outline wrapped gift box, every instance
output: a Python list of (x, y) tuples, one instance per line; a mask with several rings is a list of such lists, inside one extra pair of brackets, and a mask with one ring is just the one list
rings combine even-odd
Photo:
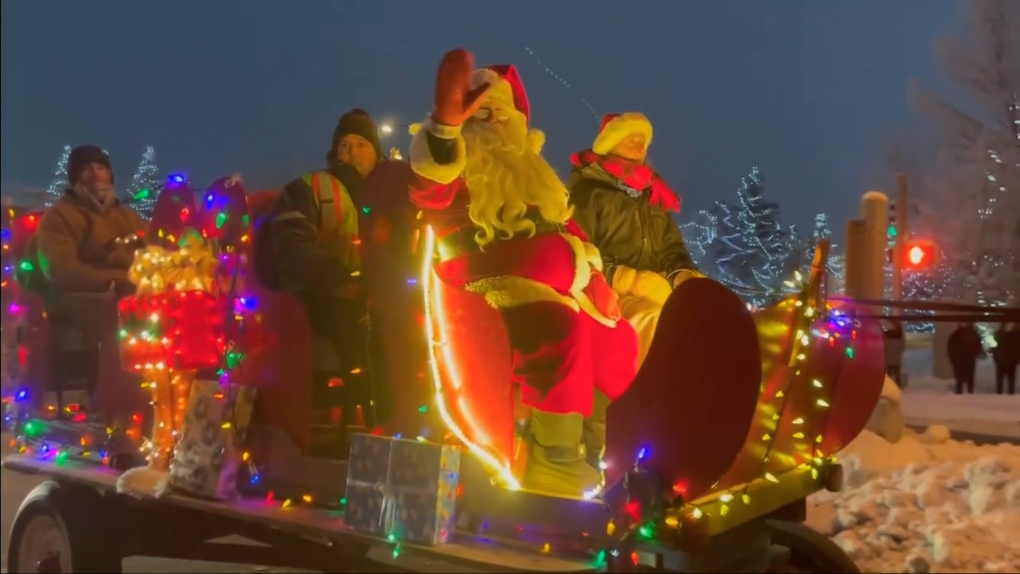
[(455, 511), (458, 488), (461, 450), (454, 446), (407, 440), (364, 434), (353, 435), (347, 482), (347, 502), (345, 521), (347, 525), (361, 532), (419, 544), (434, 545), (448, 542), (455, 527)]
[(174, 450), (174, 456), (170, 471), (170, 486), (176, 490), (200, 497), (216, 500), (231, 500), (238, 497), (237, 478), (243, 462), (244, 442), (251, 419), (255, 396), (255, 388), (220, 384), (214, 381), (195, 380), (192, 386), (181, 437)]

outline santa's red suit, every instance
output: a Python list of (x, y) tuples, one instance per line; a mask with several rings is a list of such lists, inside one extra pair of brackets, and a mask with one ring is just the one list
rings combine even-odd
[[(471, 151), (461, 133), (461, 126), (442, 125), (430, 117), (415, 135), (408, 160), (417, 177), (410, 190), (410, 199), (423, 211), (437, 238), (438, 256), (435, 265), (436, 275), (447, 285), (481, 294), (500, 312), (508, 332), (514, 358), (514, 376), (521, 385), (524, 403), (536, 409), (532, 417), (532, 434), (541, 452), (531, 454), (528, 466), (547, 465), (538, 480), (545, 489), (576, 495), (578, 486), (592, 486), (585, 472), (578, 472), (576, 462), (590, 467), (604, 445), (604, 421), (600, 438), (584, 440), (589, 433), (582, 430), (583, 419), (591, 418), (596, 389), (613, 401), (623, 393), (636, 375), (637, 336), (628, 323), (607, 317), (606, 304), (600, 312), (593, 301), (601, 302), (608, 287), (600, 272), (601, 260), (596, 249), (573, 222), (549, 223), (536, 214), (528, 217), (537, 223), (535, 234), (520, 233), (509, 239), (499, 235), (481, 248), (476, 238), (478, 228), (468, 214), (472, 196), (463, 177)], [(499, 66), (474, 71), (471, 84), (490, 83), (481, 118), (491, 109), (515, 110), (528, 119), (529, 107), (523, 86), (513, 66)], [(529, 130), (530, 152), (536, 154), (543, 138), (537, 130)], [(468, 119), (466, 123), (486, 120)]]

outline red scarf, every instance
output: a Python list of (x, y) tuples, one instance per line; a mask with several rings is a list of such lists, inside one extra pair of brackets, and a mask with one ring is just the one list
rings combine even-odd
[(681, 206), (681, 199), (662, 179), (652, 168), (643, 163), (638, 163), (611, 156), (600, 156), (589, 149), (576, 153), (570, 157), (574, 166), (581, 169), (593, 164), (598, 165), (621, 184), (642, 193), (649, 192), (649, 203), (668, 211), (679, 213)]

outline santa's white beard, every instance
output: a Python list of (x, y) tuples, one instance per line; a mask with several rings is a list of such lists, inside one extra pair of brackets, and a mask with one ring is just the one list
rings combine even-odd
[(572, 215), (567, 189), (550, 165), (540, 155), (529, 148), (527, 126), (523, 114), (514, 114), (506, 124), (490, 123), (472, 119), (466, 122), (462, 131), (466, 146), (466, 164), (464, 176), (470, 195), (469, 217), (480, 229), (475, 240), (483, 246), (498, 238), (509, 238), (519, 233), (533, 235), (537, 229), (535, 223), (525, 217), (529, 208), (537, 209), (543, 220), (555, 224), (565, 223)]

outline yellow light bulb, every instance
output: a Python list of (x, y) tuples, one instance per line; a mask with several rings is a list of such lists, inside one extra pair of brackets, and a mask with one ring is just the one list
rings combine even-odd
[(804, 424), (805, 420), (803, 418), (797, 417), (793, 422), (793, 424), (797, 425), (801, 425)]
[(785, 395), (786, 394), (782, 391), (778, 391), (775, 396), (777, 398), (783, 398)]
[(779, 481), (775, 476), (770, 473), (765, 473), (765, 479), (770, 482), (778, 484), (780, 482)]
[(725, 504), (721, 506), (720, 511), (721, 516), (724, 517), (728, 515), (730, 510), (729, 506)]
[(830, 406), (828, 402), (823, 399), (817, 399), (816, 404), (820, 407), (824, 408), (828, 408)]
[(728, 493), (723, 493), (725, 494), (721, 495), (720, 500), (725, 503), (731, 503), (734, 498), (732, 494)]
[(742, 495), (742, 502), (746, 505), (750, 505), (751, 501), (751, 497), (747, 494)]
[(823, 386), (822, 382), (817, 379), (813, 380), (813, 386), (816, 388), (822, 388)]
[(800, 432), (796, 432), (798, 433), (794, 433), (793, 437), (796, 439), (801, 439), (805, 438), (805, 437), (804, 433)]
[(692, 513), (692, 518), (696, 520), (700, 520), (704, 515), (703, 511), (699, 508), (695, 508)]
[(811, 475), (814, 480), (817, 480), (819, 477), (819, 473), (817, 469), (818, 468), (812, 468), (811, 471)]

